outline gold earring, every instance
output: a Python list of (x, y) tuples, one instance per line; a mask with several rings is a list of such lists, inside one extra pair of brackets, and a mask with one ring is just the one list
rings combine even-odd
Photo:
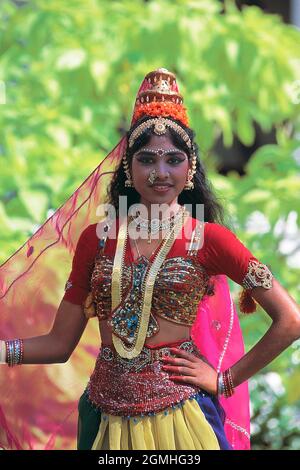
[(126, 155), (123, 155), (122, 160), (124, 171), (126, 175), (127, 179), (125, 181), (125, 187), (129, 187), (133, 188), (134, 187), (133, 184), (130, 173), (128, 163), (126, 157)]
[(189, 169), (188, 172), (188, 177), (184, 187), (185, 190), (189, 190), (194, 189), (193, 177), (196, 172), (196, 158), (197, 160), (196, 154), (194, 150), (194, 146), (193, 145), (192, 156), (192, 169)]
[(189, 168), (188, 173), (188, 175), (187, 180), (184, 187), (185, 190), (190, 190), (194, 188), (194, 184), (192, 180), (193, 178), (193, 174)]

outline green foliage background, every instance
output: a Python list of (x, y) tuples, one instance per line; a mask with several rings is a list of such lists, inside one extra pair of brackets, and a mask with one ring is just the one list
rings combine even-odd
[[(10, 1), (2, 0), (0, 7), (0, 128), (0, 263), (12, 254), (73, 192), (115, 145), (129, 125), (137, 90), (146, 73), (161, 66), (175, 72), (209, 176), (232, 218), (237, 235), (258, 258), (269, 265), (278, 279), (299, 304), (299, 268), (292, 267), (288, 256), (279, 249), (290, 213), (296, 214), (299, 222), (300, 204), (299, 156), (295, 152), (299, 145), (300, 61), (300, 33), (294, 27), (283, 24), (279, 17), (265, 14), (255, 6), (238, 11), (233, 1), (226, 1), (224, 15), (219, 1), (213, 0), (98, 1), (94, 0), (30, 0), (18, 8)], [(251, 381), (252, 419), (252, 448), (257, 449), (300, 449), (300, 371), (300, 345), (297, 341)], [(226, 147), (231, 147), (235, 134), (244, 145), (251, 145), (255, 139), (254, 121), (265, 131), (276, 129), (276, 144), (262, 146), (251, 157), (243, 177), (234, 172), (225, 177), (217, 174), (213, 144), (220, 134)], [(260, 310), (257, 315), (241, 318), (247, 351), (264, 334), (270, 323), (269, 317)], [(270, 224), (267, 233), (254, 233), (246, 230), (249, 217), (260, 211)], [(280, 220), (284, 230), (275, 230)]]

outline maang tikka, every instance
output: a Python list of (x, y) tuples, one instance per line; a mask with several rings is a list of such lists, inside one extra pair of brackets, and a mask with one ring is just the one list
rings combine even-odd
[[(172, 120), (167, 118), (168, 116), (181, 122), (184, 126), (188, 126), (188, 120), (185, 107), (183, 105), (183, 98), (178, 89), (175, 75), (164, 68), (160, 68), (146, 75), (140, 92), (137, 96), (133, 114), (132, 125), (143, 116), (148, 116), (153, 118), (141, 124), (133, 131), (129, 139), (128, 146), (130, 149), (138, 137), (154, 125), (154, 133), (158, 135), (162, 135), (166, 133), (168, 127), (173, 129), (186, 143), (190, 150), (190, 154), (192, 158), (192, 168), (188, 170), (188, 174), (186, 183), (184, 187), (185, 190), (190, 190), (194, 188), (193, 177), (196, 172), (196, 164), (197, 158), (194, 145), (186, 131), (182, 127)], [(127, 178), (125, 181), (125, 187), (134, 187), (131, 177), (126, 153), (122, 158), (123, 167)]]

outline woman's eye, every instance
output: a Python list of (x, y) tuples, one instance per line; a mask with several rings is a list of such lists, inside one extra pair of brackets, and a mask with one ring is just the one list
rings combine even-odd
[(140, 159), (139, 161), (144, 164), (148, 164), (153, 163), (153, 160), (151, 159)]
[[(179, 163), (184, 160), (180, 160), (182, 159), (172, 157), (172, 158), (168, 160), (168, 163), (175, 164), (179, 164)], [(153, 163), (153, 159), (152, 159), (146, 158), (148, 159), (139, 159), (140, 162), (144, 164), (151, 164)]]

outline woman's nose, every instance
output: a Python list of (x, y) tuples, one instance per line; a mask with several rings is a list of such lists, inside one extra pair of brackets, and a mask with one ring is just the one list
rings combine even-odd
[(165, 179), (169, 177), (169, 173), (164, 162), (161, 162), (157, 164), (155, 170), (156, 168), (157, 178), (161, 179)]

